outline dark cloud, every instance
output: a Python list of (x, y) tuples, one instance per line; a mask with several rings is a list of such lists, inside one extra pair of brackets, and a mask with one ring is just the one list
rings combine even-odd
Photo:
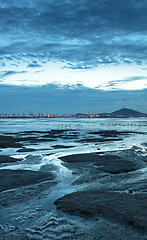
[(4, 71), (0, 73), (0, 77), (2, 78), (13, 75), (22, 73), (26, 73), (26, 71)]
[(78, 69), (82, 70), (89, 69), (93, 68), (93, 66), (87, 65), (80, 63), (76, 64), (68, 63), (67, 66), (63, 67), (65, 68), (74, 69), (72, 70)]
[(32, 63), (27, 66), (27, 67), (32, 68), (36, 68), (41, 67), (40, 63), (39, 65), (37, 61), (33, 61)]
[(125, 79), (117, 80), (109, 81), (109, 83), (105, 86), (108, 87), (110, 86), (114, 87), (118, 85), (120, 83), (125, 84), (125, 82), (133, 82), (134, 85), (134, 81), (141, 80), (139, 81), (143, 80), (147, 80), (147, 76), (130, 76), (132, 77), (123, 78)]
[(132, 77), (128, 77), (123, 80), (127, 81), (131, 81), (142, 80), (147, 80), (147, 76), (130, 76)]
[(81, 112), (85, 113), (92, 112), (111, 112), (115, 110), (119, 109), (123, 107), (133, 108), (139, 111), (146, 112), (147, 106), (147, 88), (142, 91), (113, 91), (109, 92), (96, 89), (91, 89), (87, 88), (82, 85), (76, 85), (72, 86), (66, 85), (67, 86), (49, 84), (41, 87), (32, 87), (14, 86), (0, 85), (1, 107), (1, 112), (8, 113), (14, 113), (12, 112), (21, 113), (26, 112), (24, 113), (32, 112), (36, 113), (40, 112), (47, 113), (57, 113), (61, 114), (66, 113), (72, 113)]
[(60, 60), (64, 60), (78, 63), (73, 66), (73, 68), (83, 68), (82, 66), (94, 66), (101, 64), (107, 64), (124, 62), (127, 64), (134, 62), (138, 64), (146, 63), (147, 47), (146, 35), (147, 31), (146, 25), (147, 19), (147, 7), (146, 0), (136, 1), (138, 0), (99, 0), (95, 1), (87, 0), (65, 0), (61, 1), (55, 0), (38, 0), (6, 1), (2, 0), (0, 3), (0, 27), (1, 37), (7, 40), (1, 44), (0, 51), (0, 55), (11, 54), (19, 54), (23, 53), (32, 54), (48, 54), (49, 58), (54, 58)]

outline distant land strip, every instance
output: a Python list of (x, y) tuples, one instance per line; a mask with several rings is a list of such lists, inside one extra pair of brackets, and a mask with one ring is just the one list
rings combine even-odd
[(115, 111), (111, 113), (106, 113), (88, 114), (83, 113), (71, 114), (65, 114), (61, 115), (55, 114), (35, 114), (31, 113), (27, 115), (23, 114), (22, 115), (18, 114), (0, 114), (0, 118), (123, 118), (140, 117), (147, 117), (147, 114), (136, 111), (132, 109), (124, 108), (121, 109), (116, 111)]

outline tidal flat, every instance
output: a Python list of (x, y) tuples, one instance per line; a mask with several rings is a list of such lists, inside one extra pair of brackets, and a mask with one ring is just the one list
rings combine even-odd
[(50, 120), (36, 120), (30, 122), (14, 120), (9, 127), (9, 121), (6, 121), (0, 136), (0, 205), (0, 236), (2, 240), (14, 240), (69, 239), (86, 239), (90, 240), (99, 239), (107, 239), (126, 240), (130, 239), (147, 240), (147, 184), (146, 180), (147, 172), (147, 144), (146, 139), (147, 131), (147, 123), (145, 119), (141, 120), (136, 118), (133, 123), (127, 119), (122, 121), (118, 120), (113, 121), (109, 120), (94, 121), (94, 120), (79, 121), (71, 119), (73, 121), (61, 120), (55, 123)]

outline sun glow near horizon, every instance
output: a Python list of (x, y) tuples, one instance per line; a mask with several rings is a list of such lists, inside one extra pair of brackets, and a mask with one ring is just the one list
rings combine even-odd
[(20, 63), (14, 64), (7, 64), (3, 69), (3, 74), (1, 74), (1, 80), (0, 84), (14, 85), (21, 86), (21, 85), (28, 86), (40, 86), (44, 85), (49, 84), (73, 85), (80, 84), (86, 87), (91, 88), (96, 88), (104, 90), (141, 90), (147, 88), (147, 70), (146, 66), (141, 66), (133, 64), (132, 65), (122, 64), (118, 65), (114, 64), (109, 65), (102, 64), (97, 67), (89, 68), (84, 66), (78, 69), (74, 69), (70, 68), (70, 64), (67, 62), (51, 61), (43, 63), (35, 61), (36, 65), (28, 67), (25, 61)]

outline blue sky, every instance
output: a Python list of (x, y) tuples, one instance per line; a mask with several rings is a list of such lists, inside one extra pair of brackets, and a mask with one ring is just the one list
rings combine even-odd
[(110, 112), (118, 109), (122, 107), (127, 107), (147, 113), (147, 21), (147, 4), (146, 0), (98, 0), (94, 1), (88, 0), (20, 0), (0, 0), (0, 95), (1, 99), (0, 108), (0, 112), (14, 112), (18, 113), (39, 112), (55, 113), (96, 112)]

